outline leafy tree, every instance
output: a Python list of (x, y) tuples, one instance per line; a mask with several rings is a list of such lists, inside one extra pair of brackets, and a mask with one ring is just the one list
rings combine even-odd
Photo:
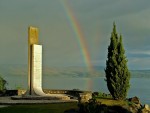
[(1, 77), (0, 78), (0, 94), (4, 93), (4, 92), (6, 89), (5, 85), (8, 83)]
[(116, 26), (114, 22), (113, 28), (113, 32), (112, 30), (110, 41), (110, 45), (108, 47), (108, 54), (107, 58), (108, 58), (106, 62), (106, 67), (105, 72), (107, 84), (108, 89), (114, 99), (117, 99), (122, 100), (126, 98), (128, 90), (130, 86), (129, 82), (130, 78), (130, 74), (127, 65), (127, 60), (125, 56), (125, 52), (122, 41), (122, 35), (119, 36), (116, 31)]

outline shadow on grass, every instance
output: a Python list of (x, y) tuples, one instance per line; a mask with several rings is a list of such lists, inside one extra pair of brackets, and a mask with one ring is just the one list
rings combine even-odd
[[(90, 100), (90, 101), (86, 103), (82, 103), (78, 104), (79, 109), (78, 113), (133, 113), (128, 110), (130, 108), (127, 106), (115, 105), (109, 106), (104, 104), (100, 104), (102, 103), (95, 101), (97, 100)], [(74, 113), (72, 112), (66, 112), (69, 113)]]
[(66, 110), (64, 113), (133, 113), (124, 108), (120, 106), (111, 106), (101, 105), (94, 108), (91, 107), (91, 108), (86, 107), (86, 109), (84, 105), (84, 107), (80, 105), (79, 110), (75, 109)]
[(31, 105), (33, 104), (29, 105), (15, 105), (7, 107), (1, 108), (0, 109), (0, 113), (63, 113), (68, 110), (75, 109), (79, 108), (78, 107), (77, 103), (57, 103), (53, 104), (37, 104), (37, 105), (35, 104)]
[[(132, 112), (120, 106), (110, 106), (108, 107), (109, 111), (108, 113), (132, 113)], [(107, 112), (106, 111), (106, 113), (107, 113)]]
[(64, 111), (64, 113), (78, 113), (80, 112), (76, 109), (71, 109)]

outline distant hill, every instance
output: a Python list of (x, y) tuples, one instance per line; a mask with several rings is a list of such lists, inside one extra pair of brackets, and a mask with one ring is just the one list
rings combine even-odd
[[(94, 70), (90, 72), (90, 71), (86, 70), (88, 69), (84, 67), (65, 67), (61, 68), (51, 67), (46, 66), (48, 67), (43, 67), (43, 76), (61, 77), (104, 77), (105, 75), (104, 71), (104, 67), (100, 66), (94, 66)], [(27, 74), (28, 70), (27, 65), (0, 65), (0, 76), (27, 76)], [(150, 70), (133, 70), (129, 71), (131, 72), (131, 77), (145, 77), (150, 78)]]
[(138, 78), (143, 77), (150, 78), (150, 70), (133, 70), (129, 71), (131, 72), (131, 77), (135, 77)]

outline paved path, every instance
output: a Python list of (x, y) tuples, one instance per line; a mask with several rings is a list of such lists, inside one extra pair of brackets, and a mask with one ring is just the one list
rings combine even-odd
[(58, 103), (67, 103), (78, 102), (78, 101), (73, 99), (67, 100), (12, 100), (11, 97), (0, 97), (0, 106), (3, 107), (2, 105), (13, 105), (28, 104), (43, 104)]
[(10, 105), (0, 105), (0, 108), (8, 107)]

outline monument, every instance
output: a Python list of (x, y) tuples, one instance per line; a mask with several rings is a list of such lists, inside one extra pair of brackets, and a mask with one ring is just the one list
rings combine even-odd
[(32, 70), (32, 64), (33, 66), (32, 61), (32, 52), (33, 54), (32, 50), (34, 50), (32, 48), (34, 44), (38, 44), (38, 29), (33, 27), (29, 27), (28, 30), (28, 92), (27, 90), (26, 94), (33, 95), (34, 94), (33, 85)]
[(28, 30), (28, 89), (25, 94), (24, 96), (28, 97), (31, 96), (32, 98), (36, 97), (37, 99), (37, 96), (40, 96), (44, 98), (45, 97), (51, 99), (49, 98), (54, 99), (69, 99), (71, 98), (66, 95), (62, 94), (45, 94), (42, 89), (42, 45), (39, 45), (38, 38), (38, 28), (33, 27), (29, 27)]
[(28, 30), (28, 92), (27, 90), (26, 95), (35, 95), (44, 96), (47, 95), (43, 92), (42, 87), (42, 45), (38, 45), (38, 29), (34, 27), (29, 27)]
[[(12, 96), (11, 97), (10, 103), (18, 104), (19, 103), (23, 104), (32, 103), (44, 103), (61, 102), (77, 102), (78, 100), (81, 101), (87, 101), (92, 98), (92, 93), (88, 91), (74, 90), (49, 90), (51, 89), (45, 90), (43, 92), (42, 85), (42, 45), (39, 45), (38, 36), (38, 28), (33, 27), (29, 27), (28, 30), (28, 88), (27, 90), (23, 90), (18, 92), (18, 95)], [(25, 100), (23, 101), (11, 101), (13, 100)], [(44, 101), (35, 101), (37, 100), (46, 100)], [(29, 100), (36, 100), (34, 101), (27, 101)], [(5, 102), (8, 104), (8, 101)], [(48, 101), (51, 100), (53, 101)]]

